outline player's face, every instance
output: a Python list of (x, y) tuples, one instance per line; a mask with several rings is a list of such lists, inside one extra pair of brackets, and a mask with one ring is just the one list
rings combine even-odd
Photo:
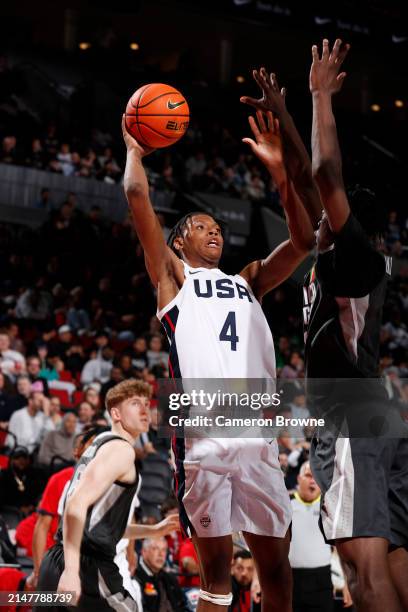
[(325, 212), (323, 212), (322, 217), (319, 223), (319, 226), (315, 233), (316, 239), (317, 248), (318, 252), (322, 252), (327, 250), (334, 242), (334, 236), (330, 228), (327, 216)]
[(184, 234), (184, 240), (183, 251), (188, 259), (201, 259), (213, 265), (218, 263), (221, 257), (224, 242), (223, 239), (220, 226), (211, 216), (203, 214), (204, 215), (194, 215), (187, 223), (187, 228)]
[(122, 402), (118, 410), (120, 423), (124, 429), (134, 437), (149, 430), (150, 420), (150, 399), (143, 396), (135, 396)]
[(301, 498), (306, 502), (310, 502), (316, 499), (320, 494), (320, 489), (314, 479), (309, 465), (307, 465), (303, 472), (298, 477), (298, 491)]

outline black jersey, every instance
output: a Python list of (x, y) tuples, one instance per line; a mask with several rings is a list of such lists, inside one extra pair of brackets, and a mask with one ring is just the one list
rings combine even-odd
[(327, 251), (318, 255), (315, 265), (306, 278), (303, 292), (304, 300), (305, 360), (307, 378), (378, 378), (380, 332), (382, 313), (386, 292), (387, 277), (391, 274), (391, 259), (378, 252), (367, 236), (356, 218), (351, 214), (341, 230), (336, 236), (333, 247)]
[[(140, 478), (137, 474), (135, 482), (131, 484), (122, 483), (117, 481), (113, 483), (105, 493), (88, 509), (81, 546), (81, 553), (103, 559), (113, 559), (116, 554), (116, 545), (123, 536), (128, 523), (130, 510), (133, 499), (137, 492)], [(77, 464), (66, 494), (65, 502), (73, 492), (85, 469), (95, 456), (101, 446), (112, 440), (121, 440), (128, 443), (124, 438), (110, 432), (104, 432), (96, 437), (92, 443), (83, 454)], [(56, 537), (57, 541), (62, 542), (62, 519)]]

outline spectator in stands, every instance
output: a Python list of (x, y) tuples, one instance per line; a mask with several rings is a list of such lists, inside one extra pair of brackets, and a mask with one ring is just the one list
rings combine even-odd
[(98, 382), (102, 384), (106, 383), (109, 379), (112, 368), (112, 363), (114, 355), (114, 350), (108, 345), (101, 350), (101, 355), (85, 363), (81, 375), (81, 383), (84, 385), (94, 382)]
[(61, 460), (66, 462), (71, 461), (78, 417), (70, 411), (63, 416), (62, 421), (59, 427), (53, 431), (49, 431), (45, 436), (41, 444), (38, 456), (39, 463), (49, 466), (54, 458), (58, 457), (57, 463), (61, 463)]
[(52, 205), (50, 201), (50, 191), (48, 187), (45, 187), (41, 189), (41, 190), (39, 199), (37, 200), (35, 204), (35, 208), (36, 208), (49, 211), (52, 207)]
[(147, 352), (148, 366), (150, 369), (157, 365), (167, 367), (169, 355), (168, 352), (162, 350), (163, 346), (163, 337), (159, 334), (154, 334), (151, 338), (149, 342), (149, 348)]
[(137, 337), (133, 344), (133, 351), (131, 352), (132, 362), (133, 366), (137, 369), (142, 371), (148, 365), (147, 354), (147, 343), (145, 337)]
[(5, 375), (9, 376), (13, 379), (19, 374), (25, 371), (26, 367), (25, 359), (23, 355), (17, 351), (10, 349), (10, 339), (7, 331), (3, 329), (4, 330), (0, 330), (0, 369)]
[(45, 395), (48, 396), (49, 392), (47, 379), (40, 375), (41, 367), (41, 363), (39, 357), (35, 356), (31, 356), (27, 358), (26, 366), (28, 375), (31, 383), (40, 383), (42, 386), (42, 390)]
[(330, 612), (333, 608), (333, 588), (331, 580), (331, 547), (325, 542), (319, 527), (320, 490), (313, 477), (309, 462), (305, 462), (300, 469), (297, 491), (291, 496), (293, 514), (292, 525), (292, 537), (290, 546), (289, 559), (293, 574), (293, 606), (294, 612)]
[(49, 424), (47, 428), (51, 431), (55, 430), (60, 425), (62, 420), (61, 411), (61, 401), (59, 397), (51, 396), (49, 404), (49, 420), (50, 418)]
[(301, 419), (308, 418), (310, 415), (309, 411), (306, 405), (306, 396), (303, 390), (299, 390), (301, 391), (296, 392), (293, 399), (289, 404), (290, 409), (292, 418)]
[(84, 401), (85, 401), (91, 404), (91, 405), (94, 409), (96, 414), (98, 414), (101, 408), (100, 394), (96, 387), (98, 387), (98, 385), (94, 385), (96, 386), (90, 386), (85, 390)]
[[(40, 138), (34, 138), (31, 144), (31, 148), (28, 154), (25, 159), (25, 165), (34, 168), (39, 169), (43, 169), (45, 165), (45, 154)], [(40, 207), (43, 208), (47, 207)]]
[(87, 401), (83, 401), (79, 404), (78, 411), (78, 421), (76, 427), (77, 433), (80, 433), (89, 426), (92, 424), (92, 420), (96, 413), (95, 408)]
[(50, 426), (49, 409), (49, 399), (45, 397), (43, 393), (38, 391), (31, 391), (29, 397), (27, 406), (15, 411), (11, 416), (8, 429), (11, 435), (8, 436), (6, 442), (7, 446), (13, 447), (15, 438), (17, 445), (26, 447), (31, 454), (41, 442), (43, 436)]
[(0, 162), (7, 164), (16, 164), (18, 159), (17, 152), (17, 140), (14, 135), (10, 135), (3, 138), (1, 151), (0, 152)]
[(251, 601), (251, 587), (255, 569), (251, 553), (246, 550), (240, 550), (234, 553), (231, 568), (233, 600), (230, 609), (231, 612), (251, 612), (260, 609), (260, 606)]
[(50, 346), (50, 353), (57, 356), (64, 361), (71, 352), (72, 346), (73, 335), (70, 326), (65, 324), (59, 327), (58, 332), (58, 337), (56, 341)]
[(31, 382), (27, 374), (23, 374), (18, 377), (16, 383), (16, 389), (17, 393), (15, 397), (13, 398), (15, 406), (14, 410), (18, 410), (27, 406), (30, 394), (32, 390), (31, 387)]
[[(62, 143), (56, 157), (59, 163), (59, 170), (65, 176), (71, 176), (74, 172), (74, 167), (72, 161), (72, 157), (69, 144), (67, 143)], [(55, 169), (58, 167), (56, 166), (53, 168)]]
[(167, 549), (167, 543), (164, 537), (158, 538), (148, 538), (143, 541), (142, 550), (142, 555), (135, 575), (141, 586), (144, 612), (155, 612), (162, 610), (168, 612), (178, 612), (187, 611), (188, 609), (183, 593), (176, 579), (173, 575), (167, 573), (163, 570), (166, 561)]
[(87, 310), (82, 306), (83, 294), (84, 292), (82, 287), (77, 287), (71, 290), (71, 296), (67, 313), (67, 323), (72, 330), (76, 333), (82, 333), (90, 331), (91, 327), (91, 324)]
[(122, 370), (114, 364), (110, 372), (110, 377), (108, 381), (102, 385), (101, 391), (100, 396), (101, 394), (101, 401), (103, 405), (106, 394), (111, 388), (123, 380), (124, 378)]
[(37, 321), (42, 321), (48, 318), (51, 314), (52, 302), (52, 298), (49, 292), (38, 287), (26, 289), (17, 300), (15, 311), (15, 317), (23, 319), (29, 319)]
[(31, 464), (31, 460), (27, 448), (18, 446), (14, 450), (11, 454), (8, 468), (0, 471), (0, 502), (1, 506), (12, 506), (17, 508), (24, 514), (30, 514), (34, 509), (42, 489), (43, 484), (38, 472)]
[(179, 566), (180, 570), (179, 583), (182, 588), (189, 588), (197, 586), (200, 587), (199, 564), (198, 557), (191, 539), (187, 538), (181, 541), (179, 553)]
[(11, 416), (16, 407), (14, 399), (8, 392), (5, 377), (0, 370), (0, 426), (6, 427)]
[(124, 378), (131, 378), (135, 377), (135, 369), (132, 362), (132, 358), (127, 354), (122, 354), (119, 359), (119, 363), (118, 364)]

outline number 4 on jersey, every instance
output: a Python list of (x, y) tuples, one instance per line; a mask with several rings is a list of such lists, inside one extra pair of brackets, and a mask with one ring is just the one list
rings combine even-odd
[(236, 333), (236, 323), (235, 312), (229, 312), (220, 333), (219, 338), (220, 341), (226, 341), (231, 343), (231, 350), (236, 352), (237, 348), (237, 343), (239, 342), (239, 338)]

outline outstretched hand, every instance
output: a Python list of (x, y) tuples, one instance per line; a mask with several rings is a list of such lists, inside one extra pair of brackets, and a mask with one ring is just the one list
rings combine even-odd
[(349, 44), (342, 45), (341, 39), (336, 39), (331, 51), (329, 47), (329, 41), (324, 38), (321, 58), (319, 58), (319, 53), (317, 45), (313, 45), (312, 50), (312, 57), (313, 59), (310, 72), (309, 85), (311, 92), (323, 92), (331, 95), (337, 93), (341, 88), (344, 80), (346, 76), (346, 72), (339, 72), (350, 48)]
[(243, 138), (242, 141), (250, 146), (252, 151), (268, 169), (272, 173), (274, 177), (278, 174), (285, 171), (284, 163), (283, 148), (279, 125), (279, 120), (275, 118), (272, 112), (268, 111), (265, 116), (263, 112), (258, 109), (257, 114), (257, 123), (252, 115), (248, 119), (254, 138)]
[(275, 73), (268, 74), (265, 68), (263, 67), (258, 70), (253, 70), (253, 77), (260, 88), (262, 93), (262, 97), (258, 99), (246, 96), (240, 98), (241, 102), (252, 106), (259, 110), (266, 112), (270, 111), (279, 116), (286, 110), (285, 100), (286, 92), (285, 88), (279, 88), (279, 87)]
[(155, 150), (155, 149), (143, 145), (136, 140), (128, 131), (126, 127), (126, 123), (125, 114), (122, 114), (122, 130), (123, 138), (125, 142), (128, 152), (131, 150), (135, 150), (139, 152), (140, 156), (143, 157), (149, 154)]

